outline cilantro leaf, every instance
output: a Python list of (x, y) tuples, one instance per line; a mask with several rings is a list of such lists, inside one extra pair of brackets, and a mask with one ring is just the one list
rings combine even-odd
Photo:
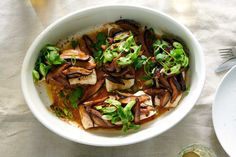
[(71, 43), (72, 48), (75, 49), (79, 44), (78, 40), (72, 40)]
[(73, 108), (77, 108), (78, 106), (78, 99), (82, 97), (83, 93), (83, 91), (81, 87), (78, 87), (73, 91), (72, 92), (69, 96), (69, 100)]

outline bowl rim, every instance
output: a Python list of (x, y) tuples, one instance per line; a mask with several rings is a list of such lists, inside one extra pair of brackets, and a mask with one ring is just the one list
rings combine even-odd
[[(147, 7), (137, 5), (119, 4), (109, 4), (107, 5), (96, 5), (91, 7), (87, 7), (76, 11), (64, 16), (64, 17), (60, 18), (48, 26), (37, 36), (28, 49), (23, 62), (21, 73), (21, 86), (24, 97), (28, 106), (33, 114), (37, 119), (39, 121), (46, 127), (53, 132), (65, 138), (75, 142), (81, 143), (86, 145), (101, 146), (105, 147), (118, 146), (128, 145), (140, 142), (151, 138), (159, 135), (173, 127), (185, 117), (190, 111), (194, 106), (196, 102), (199, 97), (204, 86), (205, 80), (205, 61), (203, 52), (201, 47), (199, 43), (192, 33), (183, 25), (170, 16), (158, 10)], [(136, 9), (145, 10), (164, 17), (171, 21), (180, 26), (183, 30), (194, 42), (194, 44), (198, 51), (201, 64), (200, 66), (202, 73), (199, 79), (198, 87), (195, 91), (195, 97), (191, 99), (194, 103), (189, 107), (187, 109), (185, 113), (179, 116), (178, 120), (175, 120), (172, 124), (165, 127), (161, 131), (154, 133), (149, 129), (150, 134), (144, 136), (140, 136), (131, 141), (126, 140), (125, 142), (120, 142), (108, 143), (89, 141), (82, 140), (63, 133), (47, 123), (46, 118), (41, 115), (34, 109), (33, 105), (33, 100), (29, 96), (29, 91), (27, 91), (28, 86), (26, 77), (27, 71), (27, 65), (30, 60), (30, 53), (32, 53), (35, 48), (40, 40), (53, 28), (61, 23), (68, 18), (81, 14), (81, 13), (95, 9), (109, 8), (110, 7), (123, 7)]]

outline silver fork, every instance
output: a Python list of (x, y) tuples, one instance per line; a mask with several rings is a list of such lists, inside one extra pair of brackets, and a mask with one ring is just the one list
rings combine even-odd
[(236, 46), (235, 46), (231, 48), (227, 48), (219, 49), (220, 56), (225, 59), (227, 59), (231, 58), (236, 57)]
[(226, 60), (220, 65), (219, 65), (215, 71), (217, 73), (227, 70), (231, 68), (235, 65), (236, 65), (236, 46), (235, 46), (231, 48), (227, 48), (219, 49), (219, 51), (221, 58), (222, 58)]

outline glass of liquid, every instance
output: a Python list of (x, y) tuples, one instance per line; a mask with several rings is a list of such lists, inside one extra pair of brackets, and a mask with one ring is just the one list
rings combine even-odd
[(190, 145), (184, 148), (179, 153), (177, 157), (216, 157), (215, 153), (209, 148), (200, 144), (193, 144), (191, 145)]

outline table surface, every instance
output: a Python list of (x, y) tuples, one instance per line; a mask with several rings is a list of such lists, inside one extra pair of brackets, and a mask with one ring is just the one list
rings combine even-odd
[(111, 3), (140, 5), (160, 10), (170, 15), (187, 26), (198, 39), (204, 51), (207, 69), (205, 86), (201, 95), (196, 105), (188, 115), (179, 123), (176, 126), (159, 136), (140, 143), (128, 146), (106, 148), (82, 145), (65, 139), (51, 132), (36, 120), (28, 108), (21, 92), (20, 79), (21, 66), (26, 52), (28, 48), (36, 36), (47, 26), (57, 19), (71, 12), (94, 5), (109, 4), (111, 0), (102, 0), (98, 1), (88, 0), (6, 0), (0, 2), (0, 33), (0, 44), (2, 47), (0, 50), (0, 68), (1, 69), (0, 81), (0, 153), (6, 157), (20, 156), (29, 157), (50, 157), (54, 156), (61, 157), (75, 157), (106, 156), (116, 157), (120, 156), (129, 157), (133, 156), (140, 157), (175, 157), (183, 147), (192, 143), (200, 143), (210, 147), (215, 151), (218, 157), (228, 157), (219, 143), (215, 134), (212, 122), (211, 111), (215, 91), (224, 73), (218, 75), (214, 73), (214, 69), (223, 61), (217, 53), (217, 49), (236, 44), (236, 10), (235, 12), (236, 1), (232, 0), (225, 1), (223, 0), (166, 0), (131, 0), (127, 1), (121, 0), (113, 0)]

